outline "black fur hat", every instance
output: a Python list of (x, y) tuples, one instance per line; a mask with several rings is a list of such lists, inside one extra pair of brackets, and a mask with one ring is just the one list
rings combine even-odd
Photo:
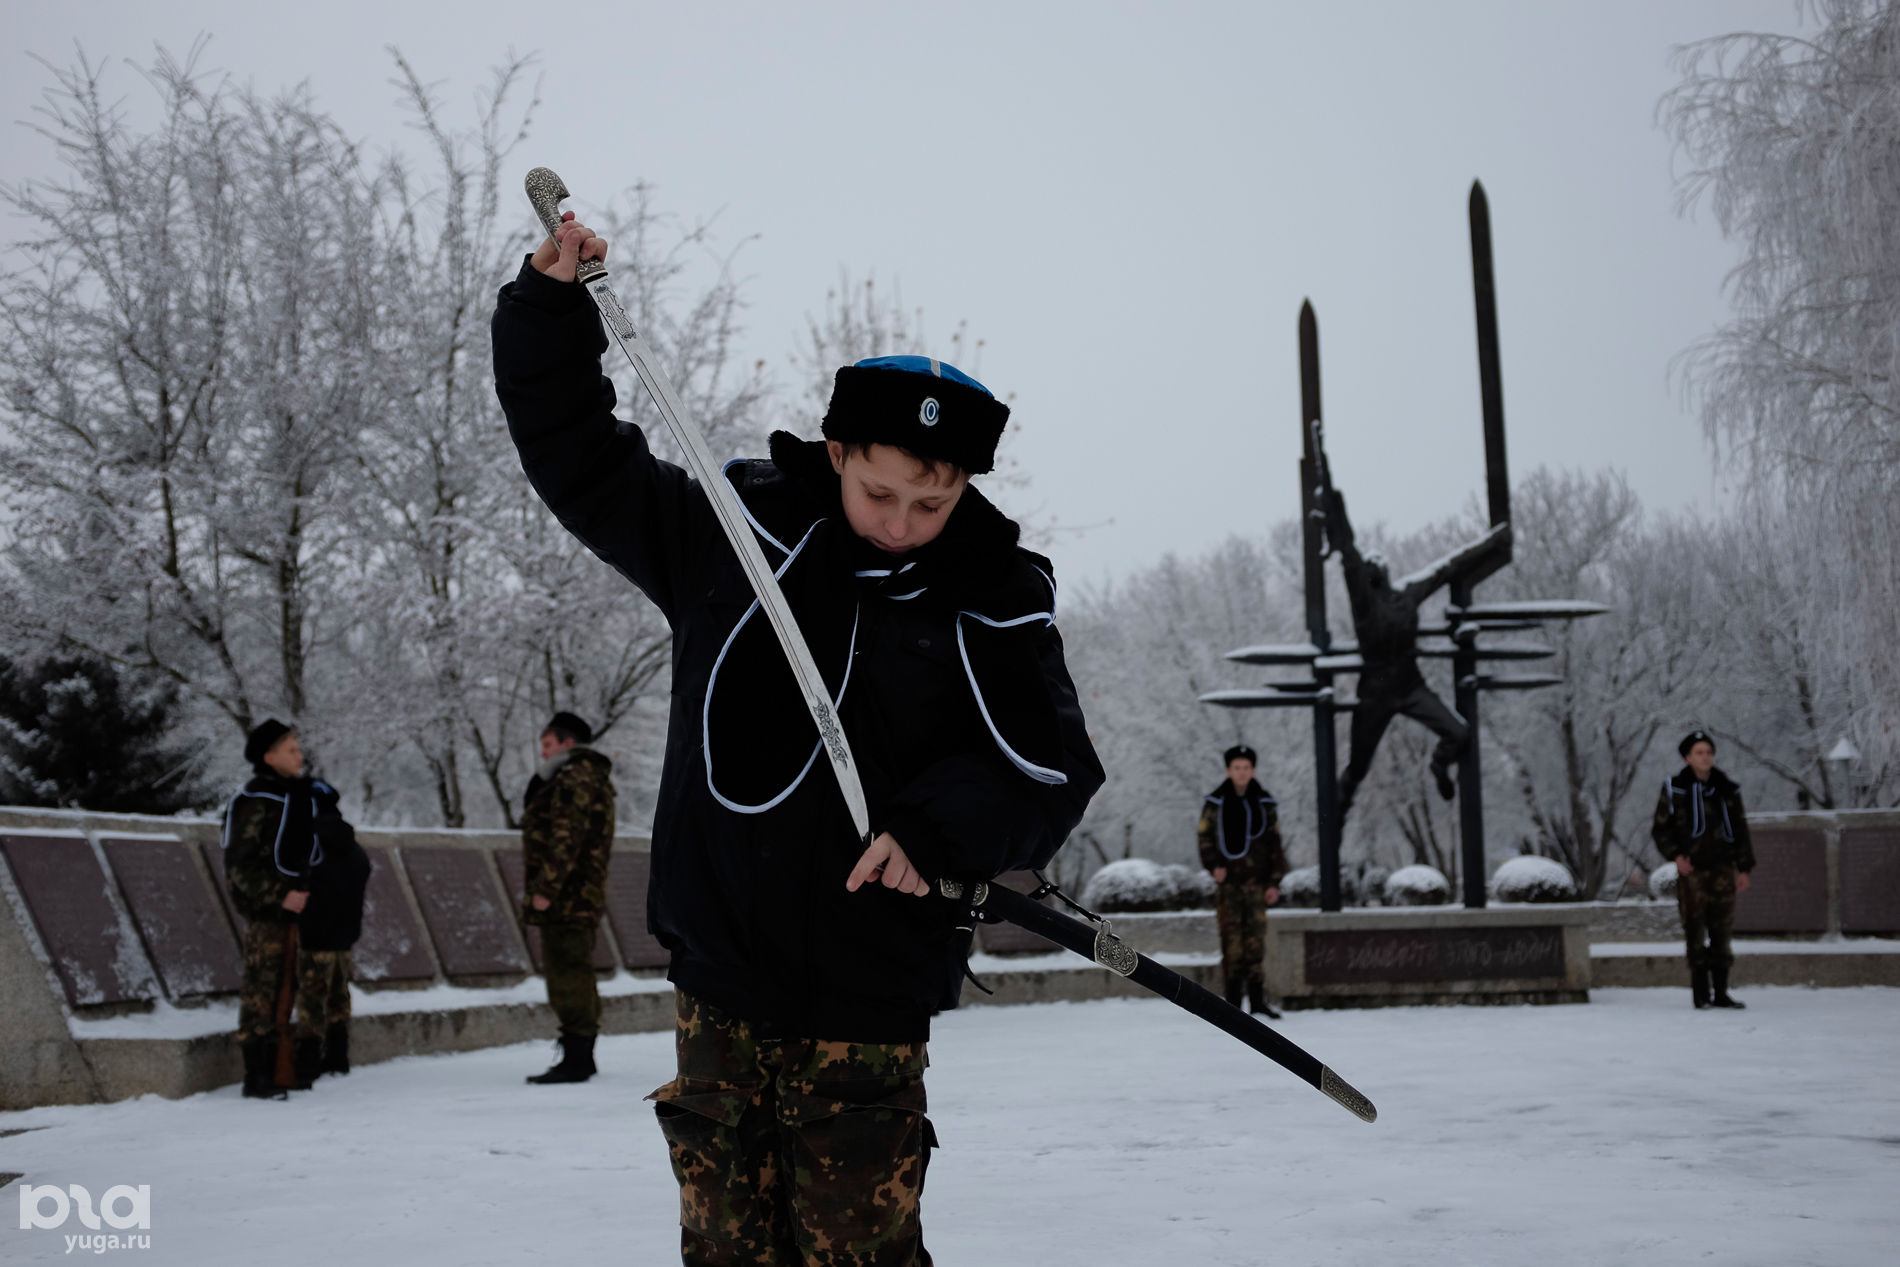
[(993, 471), (995, 451), (1011, 411), (984, 386), (949, 364), (928, 357), (907, 355), (872, 358), (839, 369), (821, 431), (826, 439), (851, 444), (884, 444), (899, 447), (921, 458), (946, 461), (971, 476)]
[(265, 755), (285, 736), (294, 732), (294, 727), (274, 718), (268, 718), (252, 729), (247, 736), (244, 749), (245, 761), (254, 766), (260, 766)]
[(571, 739), (576, 743), (585, 745), (591, 742), (593, 733), (588, 723), (578, 716), (570, 712), (562, 711), (556, 713), (543, 729), (543, 733), (554, 733), (558, 739), (566, 740)]
[(1678, 748), (1679, 754), (1685, 758), (1697, 743), (1706, 743), (1710, 746), (1712, 751), (1716, 749), (1716, 743), (1712, 736), (1703, 730), (1699, 729), (1693, 731), (1681, 741)]
[(1236, 760), (1243, 759), (1257, 766), (1258, 762), (1255, 751), (1250, 747), (1243, 744), (1228, 748), (1223, 755), (1223, 765), (1229, 765)]

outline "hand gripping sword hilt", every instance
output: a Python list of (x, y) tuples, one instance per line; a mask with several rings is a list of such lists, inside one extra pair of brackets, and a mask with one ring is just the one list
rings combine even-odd
[[(562, 223), (559, 203), (571, 195), (559, 176), (547, 167), (536, 167), (527, 174), (524, 184), (527, 195), (540, 221), (550, 238), (554, 238)], [(606, 266), (600, 260), (580, 260), (577, 265), (576, 281), (584, 284), (607, 274)]]

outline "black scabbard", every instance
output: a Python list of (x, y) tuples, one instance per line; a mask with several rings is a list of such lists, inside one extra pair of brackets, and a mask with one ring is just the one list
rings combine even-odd
[[(1273, 1029), (1185, 977), (1139, 953), (1111, 933), (1107, 920), (1093, 925), (1060, 912), (1006, 886), (977, 885), (968, 900), (985, 914), (1011, 922), (1117, 973), (1213, 1025), (1281, 1065), (1365, 1121), (1374, 1122), (1378, 1114), (1372, 1102), (1308, 1052)], [(944, 895), (962, 899), (962, 887), (946, 882)]]

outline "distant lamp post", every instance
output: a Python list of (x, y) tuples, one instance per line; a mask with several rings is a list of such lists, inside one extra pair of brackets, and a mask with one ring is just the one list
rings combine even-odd
[(1860, 799), (1860, 776), (1861, 752), (1849, 737), (1844, 735), (1824, 759), (1830, 767), (1847, 803), (1846, 808), (1858, 807)]

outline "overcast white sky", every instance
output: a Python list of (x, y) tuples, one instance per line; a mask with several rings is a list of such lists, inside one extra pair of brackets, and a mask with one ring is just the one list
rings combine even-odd
[[(843, 267), (895, 281), (941, 339), (962, 319), (987, 342), (979, 376), (1017, 403), (1017, 454), (1034, 477), (1034, 499), (1069, 525), (1102, 525), (1055, 548), (1067, 578), (1100, 577), (1266, 527), (1296, 509), (1298, 443), (1297, 308), (1310, 295), (1320, 313), (1327, 422), (1337, 477), (1361, 517), (1409, 529), (1457, 508), (1483, 481), (1464, 195), (1479, 176), (1492, 197), (1511, 461), (1517, 476), (1540, 464), (1624, 468), (1650, 506), (1713, 505), (1721, 495), (1696, 421), (1669, 381), (1670, 360), (1725, 316), (1720, 283), (1734, 256), (1709, 219), (1674, 215), (1668, 143), (1653, 121), (1674, 45), (1735, 29), (1793, 29), (1800, 18), (1790, 0), (1548, 3), (761, 4), (237, 3), (232, 0), (5, 0), (0, 35), (0, 116), (25, 120), (49, 78), (28, 54), (146, 59), (157, 41), (182, 53), (201, 32), (213, 36), (208, 62), (269, 89), (306, 79), (351, 133), (378, 146), (405, 143), (385, 48), (395, 43), (460, 106), (506, 49), (539, 50), (546, 77), (538, 126), (507, 180), (545, 163), (596, 200), (640, 178), (657, 185), (662, 208), (693, 219), (718, 213), (728, 243), (745, 236), (750, 349), (777, 367)], [(0, 129), (0, 175), (13, 182), (53, 170), (52, 147), (26, 127)], [(122, 66), (113, 81), (136, 104), (142, 85)]]

